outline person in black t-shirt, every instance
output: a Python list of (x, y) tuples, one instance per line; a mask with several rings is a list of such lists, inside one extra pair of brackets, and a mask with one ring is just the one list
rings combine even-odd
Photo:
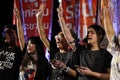
[(73, 41), (75, 40), (71, 34), (71, 33), (65, 22), (63, 15), (63, 10), (61, 6), (59, 6), (58, 10), (57, 8), (58, 14), (58, 15), (62, 31), (63, 32), (66, 39), (69, 44), (73, 50), (75, 54), (78, 54), (79, 60), (79, 65), (75, 67), (77, 71), (70, 69), (69, 68), (67, 73), (73, 76), (78, 76), (78, 80), (102, 80), (100, 79), (105, 80), (109, 80), (110, 76), (110, 65), (112, 57), (108, 51), (104, 49), (103, 50), (100, 46), (100, 44), (104, 37), (105, 33), (104, 29), (102, 29), (102, 27), (96, 24), (94, 24), (88, 27), (87, 36), (87, 46), (83, 48), (82, 45), (78, 44), (77, 44)]
[[(62, 71), (63, 66), (61, 67), (56, 63), (65, 62), (67, 63), (65, 64), (74, 69), (74, 65), (75, 65), (77, 61), (76, 62), (77, 58), (75, 58), (75, 55), (71, 55), (69, 60), (67, 59), (69, 54), (71, 53), (68, 53), (68, 46), (67, 42), (64, 37), (62, 32), (60, 32), (55, 36), (56, 46), (52, 45), (54, 44), (50, 42), (47, 37), (45, 33), (45, 31), (42, 24), (42, 15), (44, 11), (45, 7), (45, 5), (43, 4), (41, 4), (40, 9), (39, 8), (37, 15), (36, 13), (37, 25), (39, 34), (41, 39), (46, 47), (50, 53), (50, 55), (54, 54), (55, 53), (53, 60), (50, 61), (51, 65), (52, 65), (52, 69), (51, 78), (50, 80), (57, 80), (59, 78), (63, 78), (60, 80), (76, 80), (76, 78), (69, 75), (63, 70)], [(59, 50), (57, 51), (56, 49), (58, 48)], [(65, 61), (68, 60), (68, 62)]]
[(17, 41), (16, 34), (13, 30), (13, 29), (8, 28), (8, 29), (3, 32), (4, 42), (3, 46), (4, 45), (1, 49), (0, 47), (0, 80), (18, 80), (19, 73), (19, 69), (22, 59), (22, 55), (23, 55), (21, 50), (18, 46), (16, 42)]

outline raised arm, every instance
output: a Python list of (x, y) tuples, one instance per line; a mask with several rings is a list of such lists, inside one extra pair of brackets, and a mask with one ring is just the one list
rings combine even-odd
[(15, 7), (14, 12), (15, 17), (16, 15), (17, 23), (17, 32), (20, 45), (21, 50), (23, 50), (25, 45), (24, 32), (22, 26), (21, 17), (19, 11), (17, 7)]
[(42, 19), (43, 13), (45, 9), (45, 4), (43, 2), (40, 6), (40, 7), (37, 14), (36, 15), (37, 25), (38, 31), (40, 38), (47, 49), (50, 51), (50, 43), (47, 37), (44, 29), (42, 23)]
[[(57, 8), (58, 16), (59, 20), (62, 31), (68, 43), (71, 47), (73, 49), (75, 47), (75, 43), (73, 43), (74, 41), (74, 39), (72, 35), (70, 30), (65, 22), (63, 15), (63, 10), (61, 5)], [(71, 44), (70, 45), (70, 43), (71, 43)]]
[(106, 6), (104, 6), (103, 11), (103, 24), (106, 34), (107, 38), (109, 42), (109, 46), (111, 43), (111, 41), (113, 37), (115, 34), (112, 23), (110, 16), (110, 12), (108, 7)]

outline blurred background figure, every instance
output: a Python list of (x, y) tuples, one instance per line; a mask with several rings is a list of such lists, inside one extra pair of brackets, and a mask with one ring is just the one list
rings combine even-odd
[(16, 34), (13, 30), (14, 29), (9, 29), (11, 28), (7, 29), (3, 31), (3, 35), (4, 39), (3, 38), (4, 43), (3, 44), (1, 49), (0, 47), (0, 65), (1, 63), (0, 68), (0, 79), (3, 80), (10, 80), (8, 79), (13, 80), (18, 80), (19, 73), (19, 69), (22, 59), (22, 52), (20, 48), (18, 46), (16, 42), (17, 41)]
[(104, 27), (106, 34), (106, 36), (108, 40), (108, 45), (107, 49), (112, 55), (113, 56), (111, 64), (111, 69), (110, 80), (119, 80), (120, 78), (120, 29), (119, 32), (117, 34), (115, 33), (112, 22), (110, 17), (110, 13), (109, 6), (110, 5), (104, 4), (104, 6), (102, 10), (101, 14), (100, 18), (101, 16), (101, 21), (103, 22), (101, 22)]

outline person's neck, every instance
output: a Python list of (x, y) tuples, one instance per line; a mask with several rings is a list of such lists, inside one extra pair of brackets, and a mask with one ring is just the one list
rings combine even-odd
[(99, 50), (100, 49), (98, 45), (92, 45), (91, 49), (92, 51)]
[(67, 53), (67, 51), (63, 49), (60, 49), (60, 53)]
[(31, 56), (35, 62), (36, 60), (37, 62), (37, 55), (38, 54), (35, 53), (31, 54)]

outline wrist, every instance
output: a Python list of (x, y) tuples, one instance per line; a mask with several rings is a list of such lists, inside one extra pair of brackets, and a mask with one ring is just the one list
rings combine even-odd
[(58, 17), (61, 19), (64, 19), (63, 16)]
[(68, 72), (70, 69), (70, 67), (65, 67), (62, 69), (66, 72)]

